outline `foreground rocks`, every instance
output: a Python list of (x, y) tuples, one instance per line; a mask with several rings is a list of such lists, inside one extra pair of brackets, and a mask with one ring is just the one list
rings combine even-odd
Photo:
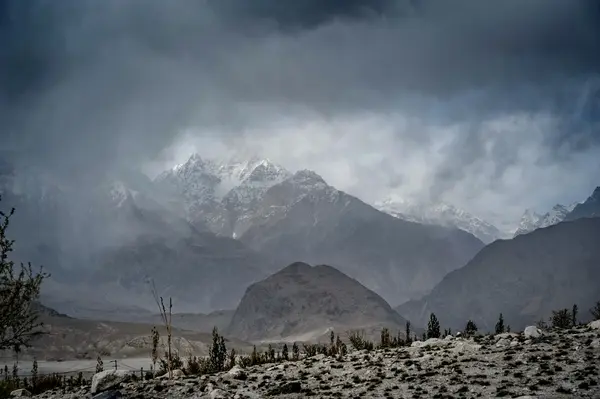
[(586, 326), (566, 331), (545, 331), (536, 338), (510, 333), (473, 339), (449, 337), (413, 343), (412, 347), (353, 352), (341, 358), (326, 357), (321, 355), (294, 362), (256, 366), (245, 369), (235, 368), (230, 371), (211, 376), (187, 377), (171, 380), (154, 379), (150, 381), (124, 382), (94, 396), (86, 389), (75, 392), (48, 392), (36, 397), (61, 399), (76, 398), (244, 398), (278, 397), (285, 398), (321, 397), (356, 398), (453, 398), (529, 397), (534, 398), (599, 398), (600, 393), (600, 331)]

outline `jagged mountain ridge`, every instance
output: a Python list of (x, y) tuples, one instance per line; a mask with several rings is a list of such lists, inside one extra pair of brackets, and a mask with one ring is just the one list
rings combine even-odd
[(579, 218), (590, 217), (600, 217), (600, 185), (593, 192), (583, 203), (577, 204), (571, 212), (566, 216), (564, 220), (575, 220)]
[(600, 268), (600, 247), (597, 242), (600, 235), (600, 218), (584, 218), (573, 221), (563, 222), (506, 240), (499, 240), (487, 246), (463, 267), (448, 274), (430, 293), (419, 300), (408, 302), (396, 308), (399, 313), (419, 326), (425, 325), (430, 313), (436, 313), (442, 325), (457, 329), (464, 328), (466, 321), (470, 319), (483, 329), (489, 331), (493, 330), (499, 314), (503, 312), (505, 323), (519, 329), (551, 315), (552, 310), (571, 307), (575, 303), (582, 309), (589, 309), (600, 297)]
[(576, 207), (577, 203), (566, 206), (557, 203), (549, 212), (541, 215), (530, 209), (526, 210), (521, 219), (517, 229), (515, 232), (513, 237), (523, 234), (529, 233), (539, 228), (544, 228), (562, 222), (571, 211)]
[(284, 180), (290, 176), (290, 172), (266, 159), (255, 157), (245, 161), (234, 158), (221, 163), (215, 160), (206, 160), (197, 155), (193, 155), (184, 164), (178, 165), (172, 169), (161, 174), (155, 179), (155, 183), (167, 192), (171, 197), (170, 201), (174, 208), (183, 210), (183, 215), (193, 223), (201, 222), (206, 224), (217, 234), (233, 237), (240, 236), (248, 226), (246, 221), (250, 216), (253, 208), (262, 197), (268, 188)]
[(297, 262), (260, 281), (255, 283), (248, 288), (234, 314), (227, 331), (234, 336), (249, 340), (294, 341), (307, 341), (326, 336), (328, 331), (346, 331), (350, 329), (376, 329), (378, 332), (383, 325), (397, 330), (404, 328), (405, 320), (396, 313), (384, 299), (358, 282), (332, 267), (324, 265), (312, 266), (301, 262)]
[(395, 196), (389, 196), (383, 200), (375, 203), (374, 206), (378, 209), (391, 215), (398, 218), (418, 223), (444, 226), (449, 227), (455, 227), (474, 235), (487, 245), (499, 238), (507, 238), (506, 234), (490, 223), (450, 204), (444, 203), (414, 203)]
[(541, 215), (530, 209), (526, 210), (513, 237), (523, 234), (529, 233), (537, 229), (551, 226), (564, 221), (572, 221), (581, 218), (600, 217), (600, 185), (592, 193), (584, 202), (576, 202), (566, 206), (559, 204), (555, 205), (549, 212)]

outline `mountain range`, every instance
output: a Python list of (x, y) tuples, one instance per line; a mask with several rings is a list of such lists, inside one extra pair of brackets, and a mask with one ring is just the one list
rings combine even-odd
[(249, 285), (271, 274), (283, 265), (301, 261), (317, 264), (331, 264), (395, 304), (424, 295), (449, 272), (463, 265), (483, 247), (483, 243), (470, 234), (455, 228), (425, 225), (395, 218), (329, 185), (315, 172), (304, 170), (293, 173), (265, 159), (217, 161), (203, 159), (197, 155), (152, 180), (134, 173), (70, 184), (38, 171), (22, 171), (6, 168), (2, 176), (3, 206), (18, 208), (14, 221), (18, 258), (44, 265), (54, 276), (44, 287), (44, 302), (62, 312), (85, 313), (86, 309), (96, 313), (121, 307), (128, 313), (136, 309), (156, 310), (151, 289), (154, 284), (158, 295), (173, 296), (178, 312), (204, 312), (234, 308)]

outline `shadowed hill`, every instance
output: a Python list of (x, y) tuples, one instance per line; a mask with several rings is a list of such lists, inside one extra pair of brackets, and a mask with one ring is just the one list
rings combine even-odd
[(324, 265), (314, 266), (297, 262), (250, 286), (247, 290), (232, 319), (228, 331), (230, 335), (247, 340), (298, 341), (307, 341), (319, 338), (327, 333), (329, 328), (340, 332), (350, 329), (367, 329), (377, 326), (388, 326), (394, 328), (404, 328), (405, 320), (396, 313), (381, 297), (358, 282), (332, 267)]

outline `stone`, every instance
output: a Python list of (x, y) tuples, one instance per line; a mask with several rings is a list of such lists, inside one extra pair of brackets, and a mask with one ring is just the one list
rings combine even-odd
[(227, 372), (227, 375), (235, 379), (240, 380), (244, 380), (248, 377), (246, 373), (243, 369), (236, 365), (231, 369)]
[[(171, 374), (173, 379), (181, 379), (186, 377), (186, 373), (179, 369), (174, 369), (176, 370), (172, 370)], [(157, 378), (159, 379), (169, 379), (169, 374), (168, 372), (163, 375), (159, 377)]]
[(125, 381), (129, 380), (132, 374), (130, 371), (124, 370), (107, 370), (95, 374), (92, 379), (92, 383), (91, 392), (93, 394), (105, 391), (110, 389)]
[(30, 392), (26, 389), (16, 389), (18, 390), (14, 390), (10, 393), (10, 397), (30, 397), (32, 396)]
[(217, 388), (212, 390), (209, 395), (210, 399), (225, 399), (229, 397), (228, 393), (225, 391), (221, 389)]
[(589, 327), (593, 329), (597, 329), (600, 330), (600, 320), (595, 320), (588, 324)]
[(496, 343), (496, 347), (505, 347), (510, 345), (511, 343), (511, 341), (507, 338), (503, 338), (497, 341), (499, 342)]
[(543, 331), (538, 328), (539, 327), (533, 326), (529, 326), (525, 328), (524, 332), (524, 336), (527, 338), (537, 338), (543, 335)]

